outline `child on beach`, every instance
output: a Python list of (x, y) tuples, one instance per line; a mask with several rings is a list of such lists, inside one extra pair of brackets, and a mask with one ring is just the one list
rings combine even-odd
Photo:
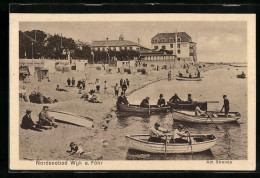
[(115, 91), (115, 96), (117, 96), (118, 98), (119, 88), (118, 84), (117, 82), (114, 89)]
[(70, 145), (71, 150), (70, 153), (71, 151), (70, 155), (77, 154), (81, 155), (84, 154), (84, 150), (77, 144), (75, 142), (71, 142)]

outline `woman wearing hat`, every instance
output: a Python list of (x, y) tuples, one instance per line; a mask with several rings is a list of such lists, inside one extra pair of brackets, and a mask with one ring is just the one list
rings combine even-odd
[(183, 125), (180, 124), (176, 127), (178, 128), (174, 130), (172, 136), (171, 141), (170, 139), (170, 143), (188, 143), (188, 141), (181, 138), (184, 136), (186, 136), (187, 131), (183, 132), (182, 129), (183, 131)]
[(36, 128), (35, 129), (35, 124), (32, 119), (31, 116), (31, 114), (32, 110), (28, 109), (26, 109), (26, 113), (23, 118), (22, 120), (21, 127), (21, 128), (25, 129), (29, 129), (37, 131), (42, 131), (40, 130)]
[(159, 98), (157, 103), (158, 107), (162, 107), (165, 106), (165, 99), (163, 98), (163, 94), (160, 94)]

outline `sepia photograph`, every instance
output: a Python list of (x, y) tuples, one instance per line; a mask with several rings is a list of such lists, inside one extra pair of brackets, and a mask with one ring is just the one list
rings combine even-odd
[(255, 66), (255, 15), (244, 15), (154, 14), (95, 14), (69, 14), (65, 15), (49, 14), (10, 14), (10, 168), (31, 170), (255, 170), (255, 122), (256, 116), (255, 85), (256, 81)]

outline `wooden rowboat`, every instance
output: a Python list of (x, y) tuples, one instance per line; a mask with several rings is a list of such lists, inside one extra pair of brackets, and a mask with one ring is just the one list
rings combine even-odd
[(192, 77), (194, 78), (184, 77), (176, 77), (176, 80), (183, 81), (201, 81), (202, 79), (203, 78)]
[(237, 78), (244, 78), (242, 79), (246, 78), (246, 75), (239, 74), (238, 76), (237, 74)]
[(155, 113), (168, 112), (166, 111), (170, 108), (167, 106), (163, 107), (159, 107), (156, 105), (150, 105), (150, 111), (149, 110), (149, 108), (140, 107), (139, 105), (135, 105), (129, 104), (131, 105), (126, 105), (118, 103), (117, 104), (117, 108), (119, 111), (126, 112), (138, 113), (145, 114), (149, 114), (149, 112), (152, 113)]
[(171, 107), (169, 108), (175, 109), (190, 110), (194, 111), (197, 105), (198, 106), (199, 106), (201, 110), (207, 110), (207, 102), (201, 102), (193, 101), (192, 103), (182, 102), (173, 103), (167, 102), (167, 105)]
[(87, 127), (88, 128), (92, 128), (94, 127), (93, 123), (93, 119), (87, 117), (81, 116), (79, 116), (75, 114), (67, 112), (62, 111), (58, 111), (50, 110), (48, 113), (50, 117), (54, 117), (56, 122), (62, 122), (71, 124), (79, 126)]
[[(191, 146), (192, 148), (192, 152), (201, 152), (209, 149), (216, 144), (216, 139), (214, 135), (210, 134), (197, 134), (191, 135), (191, 145), (190, 142), (189, 137), (184, 137), (182, 138), (187, 140), (187, 143), (170, 143), (164, 144), (166, 143), (149, 142), (148, 140), (150, 136), (147, 134), (138, 134), (136, 135), (129, 135), (125, 136), (130, 149), (133, 149), (151, 153), (165, 153), (165, 149), (168, 155), (168, 153), (170, 153), (174, 154), (175, 153), (191, 153)], [(170, 140), (170, 136), (168, 136), (167, 138), (168, 142)]]
[(223, 112), (221, 112), (207, 111), (207, 113), (211, 118), (211, 119), (206, 115), (202, 116), (195, 116), (195, 111), (189, 111), (177, 110), (173, 109), (173, 119), (179, 121), (197, 123), (201, 123), (212, 124), (212, 122), (211, 120), (212, 119), (214, 123), (223, 123), (234, 122), (238, 120), (241, 116), (239, 112), (229, 112), (228, 116), (227, 118)]

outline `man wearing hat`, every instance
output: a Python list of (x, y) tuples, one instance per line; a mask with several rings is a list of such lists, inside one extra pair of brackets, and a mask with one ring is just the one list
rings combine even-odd
[(184, 136), (186, 136), (187, 131), (185, 132), (181, 131), (183, 130), (183, 125), (180, 124), (176, 127), (178, 128), (174, 130), (172, 136), (171, 141), (170, 139), (170, 143), (188, 143), (188, 141), (181, 138)]
[(47, 106), (43, 106), (43, 110), (39, 113), (39, 125), (44, 126), (52, 126), (56, 128), (57, 127), (59, 126), (55, 123), (55, 119), (54, 118), (49, 116), (48, 113), (48, 111), (49, 107)]
[(150, 131), (150, 137), (148, 141), (153, 142), (165, 142), (165, 140), (160, 137), (163, 137), (164, 135), (163, 131), (162, 131), (159, 129), (160, 125), (157, 121), (154, 125), (155, 126), (151, 128)]
[(140, 107), (144, 107), (148, 108), (150, 104), (149, 103), (149, 99), (151, 98), (147, 97), (144, 99), (143, 99), (140, 105)]
[(158, 107), (162, 107), (165, 106), (165, 99), (163, 98), (163, 94), (160, 94), (159, 98), (157, 103)]
[(228, 100), (226, 95), (223, 95), (224, 103), (222, 108), (220, 112), (222, 112), (223, 108), (225, 109), (225, 116), (228, 117), (228, 114), (230, 109), (229, 104), (229, 100)]
[(21, 127), (21, 128), (25, 129), (29, 129), (37, 131), (42, 131), (40, 130), (36, 128), (35, 129), (35, 124), (32, 119), (31, 116), (31, 114), (32, 110), (28, 109), (26, 109), (26, 113), (23, 118), (22, 120)]

